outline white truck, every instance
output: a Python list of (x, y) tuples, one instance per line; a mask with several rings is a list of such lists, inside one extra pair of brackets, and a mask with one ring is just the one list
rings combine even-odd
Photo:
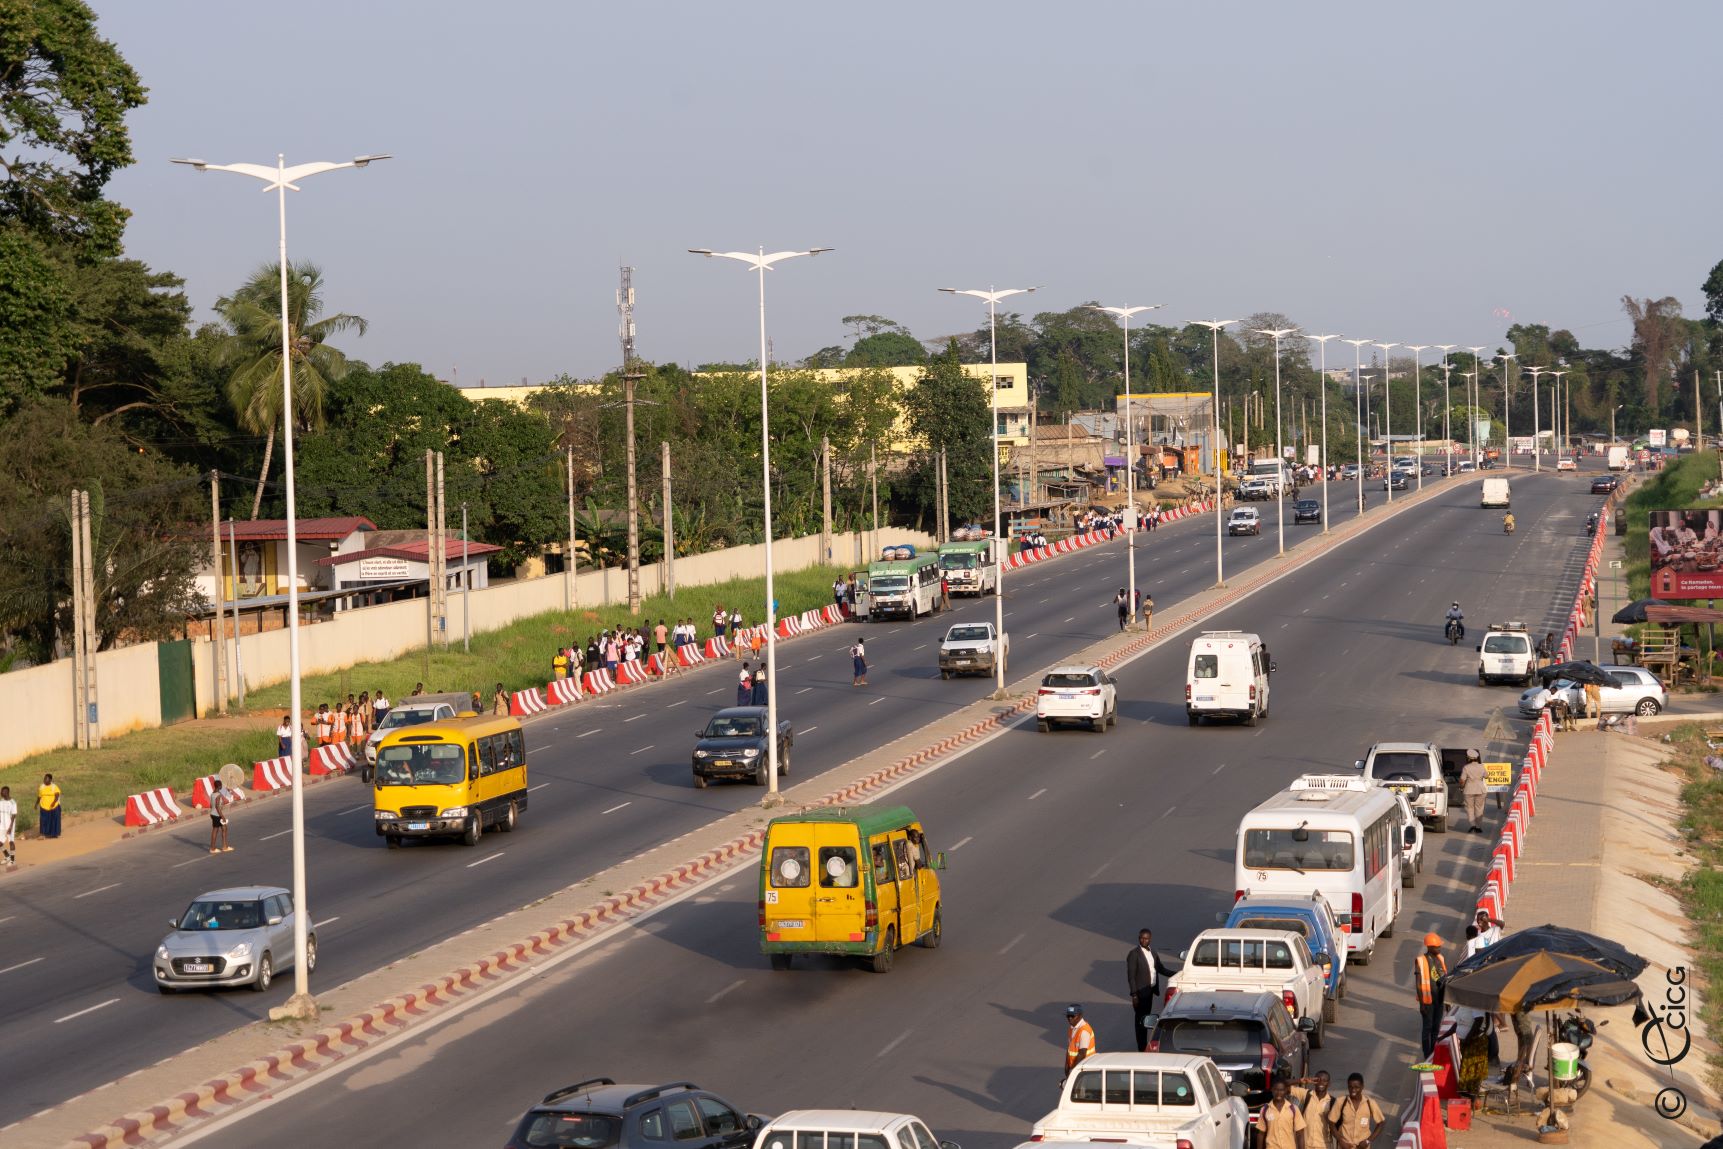
[(1207, 990), (1277, 993), (1294, 1019), (1309, 1017), (1317, 1023), (1309, 1038), (1312, 1048), (1321, 1048), (1324, 1042), (1324, 1004), (1326, 972), (1316, 961), (1303, 935), (1290, 930), (1235, 927), (1208, 929), (1197, 935), (1190, 948), (1182, 953), (1183, 969), (1169, 979), (1167, 1000), (1179, 993)]
[(1002, 669), (1008, 668), (1009, 654), (1009, 635), (996, 633), (993, 622), (969, 622), (953, 624), (942, 639), (938, 649), (938, 663), (942, 679), (947, 679), (956, 674), (994, 674), (996, 658)]
[(1401, 793), (1420, 820), (1435, 834), (1446, 833), (1449, 808), (1448, 786), (1443, 774), (1443, 759), (1441, 751), (1431, 743), (1385, 742), (1373, 745), (1364, 759), (1354, 763), (1368, 782)]
[(1628, 469), (1629, 448), (1624, 445), (1612, 445), (1607, 450), (1607, 468), (1611, 471), (1624, 471)]
[(1487, 477), (1482, 482), (1480, 496), (1480, 507), (1485, 508), (1508, 508), (1511, 504), (1511, 496), (1509, 480), (1503, 477)]
[(1244, 1149), (1250, 1135), (1250, 1114), (1240, 1095), (1247, 1090), (1242, 1082), (1229, 1086), (1211, 1059), (1197, 1055), (1165, 1053), (1100, 1053), (1082, 1062), (1064, 1081), (1058, 1106), (1034, 1124), (1030, 1140), (1035, 1143), (1104, 1141), (1162, 1149)]

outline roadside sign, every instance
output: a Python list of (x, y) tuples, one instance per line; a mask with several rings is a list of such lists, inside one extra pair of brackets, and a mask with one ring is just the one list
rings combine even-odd
[(1511, 762), (1485, 762), (1486, 785), (1489, 792), (1505, 792), (1512, 789), (1512, 776), (1513, 768)]

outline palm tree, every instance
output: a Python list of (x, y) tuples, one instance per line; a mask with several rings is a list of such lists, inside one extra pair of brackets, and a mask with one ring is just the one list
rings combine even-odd
[[(217, 301), (215, 308), (231, 332), (221, 356), (222, 365), (234, 368), (227, 385), (227, 396), (241, 425), (251, 433), (266, 433), (266, 446), (251, 515), (254, 521), (258, 516), (273, 453), (274, 438), (283, 413), (280, 263), (260, 267), (240, 290)], [(364, 318), (344, 313), (323, 317), (321, 270), (310, 263), (291, 263), (288, 278), (288, 343), (292, 353), (293, 405), (298, 426), (315, 430), (324, 426), (324, 403), (331, 383), (346, 376), (347, 357), (324, 341), (350, 328), (363, 335), (368, 327)]]

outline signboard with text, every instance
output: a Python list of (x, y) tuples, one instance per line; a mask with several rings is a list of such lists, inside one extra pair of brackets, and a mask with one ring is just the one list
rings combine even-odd
[(404, 580), (411, 577), (408, 560), (388, 557), (371, 557), (358, 560), (358, 578), (367, 581)]
[(1648, 432), (1648, 442), (1651, 447), (1663, 447), (1667, 445), (1667, 433), (1665, 429), (1650, 429)]
[(1505, 792), (1511, 790), (1512, 782), (1513, 766), (1511, 762), (1484, 762), (1486, 787), (1489, 792)]
[(1712, 509), (1655, 510), (1649, 513), (1650, 594), (1653, 598), (1676, 600), (1723, 597), (1723, 511)]

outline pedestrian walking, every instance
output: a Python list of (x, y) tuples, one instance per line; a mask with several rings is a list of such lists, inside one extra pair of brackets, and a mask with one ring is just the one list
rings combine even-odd
[(665, 653), (668, 643), (668, 631), (664, 620), (660, 619), (654, 629), (654, 636), (656, 644), (656, 649), (659, 654)]
[[(362, 707), (357, 702), (348, 707), (347, 744), (349, 749), (356, 752), (362, 748), (366, 738), (365, 721), (368, 714), (368, 706)], [(475, 701), (475, 712), (478, 709)]]
[(386, 716), (391, 704), (384, 691), (379, 688), (372, 700), (372, 724), (371, 729), (375, 730), (381, 723)]
[(1064, 1065), (1065, 1078), (1080, 1063), (1097, 1052), (1096, 1037), (1092, 1026), (1084, 1019), (1082, 1006), (1074, 1003), (1067, 1006), (1065, 1011), (1068, 1029), (1068, 1039)]
[(1290, 1097), (1290, 1084), (1284, 1073), (1276, 1076), (1271, 1087), (1271, 1098), (1259, 1112), (1254, 1131), (1254, 1145), (1259, 1149), (1305, 1149), (1306, 1118)]
[(853, 671), (852, 686), (867, 685), (867, 665), (863, 640), (858, 639), (852, 646), (850, 651), (853, 665)]
[(753, 690), (752, 686), (753, 676), (748, 662), (744, 661), (741, 665), (737, 686), (736, 706), (746, 706), (751, 703)]
[(1129, 998), (1132, 1004), (1136, 1043), (1139, 1052), (1146, 1052), (1151, 1021), (1164, 991), (1164, 979), (1175, 974), (1152, 948), (1152, 931), (1146, 927), (1139, 930), (1136, 945), (1127, 952), (1125, 965)]
[(1129, 597), (1125, 588), (1121, 587), (1115, 596), (1114, 603), (1115, 603), (1118, 623), (1118, 629), (1122, 632), (1126, 627), (1131, 609)]
[(1470, 833), (1483, 834), (1482, 822), (1487, 788), (1485, 767), (1474, 754), (1470, 753), (1459, 775)]
[(1553, 633), (1547, 631), (1545, 636), (1537, 641), (1535, 648), (1535, 654), (1538, 666), (1548, 665), (1552, 660), (1555, 647)]
[(732, 611), (729, 621), (729, 629), (731, 637), (733, 641), (739, 636), (743, 626), (743, 617), (739, 607)]
[(1441, 952), (1442, 940), (1438, 934), (1428, 933), (1424, 937), (1425, 950), (1416, 957), (1414, 965), (1414, 989), (1421, 1017), (1421, 1047), (1424, 1058), (1428, 1060), (1436, 1048), (1437, 1034), (1444, 1012), (1444, 984), (1447, 973), (1446, 959)]
[(724, 607), (719, 604), (715, 606), (712, 618), (714, 637), (721, 639), (725, 637), (726, 631), (726, 625), (728, 617)]
[(0, 786), (0, 860), (9, 868), (16, 868), (16, 832), (18, 813), (17, 801), (12, 798), (9, 786)]
[(1596, 718), (1598, 730), (1605, 729), (1603, 720), (1600, 685), (1594, 682), (1588, 682), (1583, 685), (1583, 691), (1586, 709), (1586, 718)]
[(219, 777), (214, 779), (210, 797), (211, 828), (209, 853), (213, 854), (233, 851), (228, 841), (228, 822), (227, 811), (233, 799), (231, 792), (226, 789)]
[(348, 713), (338, 701), (329, 716), (330, 727), (328, 736), (323, 740), (323, 745), (338, 746), (344, 744), (347, 739)]
[(492, 697), (492, 714), (496, 716), (503, 716), (509, 713), (509, 697), (502, 683), (497, 682)]
[(54, 783), (52, 773), (46, 773), (38, 790), (36, 808), (38, 812), (38, 834), (41, 839), (56, 839), (61, 835), (63, 806), (61, 789)]
[(1149, 626), (1154, 608), (1154, 603), (1151, 592), (1142, 592), (1141, 607), (1142, 619), (1146, 630)]
[(765, 664), (762, 662), (755, 670), (752, 684), (751, 699), (751, 706), (766, 706), (768, 702), (767, 695), (768, 689)]
[(277, 740), (277, 757), (292, 757), (293, 730), (289, 717), (284, 714), (276, 729), (275, 733)]
[(1364, 1149), (1372, 1143), (1385, 1126), (1385, 1119), (1379, 1105), (1364, 1093), (1364, 1080), (1361, 1074), (1351, 1073), (1347, 1080), (1347, 1094), (1335, 1104), (1332, 1124), (1336, 1149)]
[(755, 659), (761, 658), (764, 644), (766, 640), (764, 625), (755, 628), (750, 641), (751, 650)]

